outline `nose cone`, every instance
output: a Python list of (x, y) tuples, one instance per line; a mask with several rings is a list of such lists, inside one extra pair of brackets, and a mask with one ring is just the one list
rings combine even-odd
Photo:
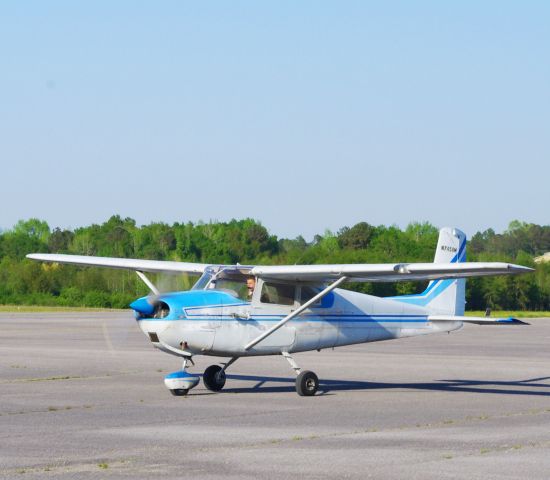
[(153, 315), (155, 307), (151, 302), (150, 304), (148, 297), (143, 297), (136, 300), (130, 304), (130, 308), (144, 316), (149, 316)]

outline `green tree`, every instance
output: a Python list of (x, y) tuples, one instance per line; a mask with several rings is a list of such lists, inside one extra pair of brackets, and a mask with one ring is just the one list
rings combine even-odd
[(28, 220), (19, 220), (13, 229), (14, 234), (18, 235), (22, 235), (37, 239), (42, 243), (47, 243), (50, 233), (50, 229), (47, 223), (36, 218), (32, 218)]
[[(114, 215), (105, 222), (70, 230), (50, 229), (46, 222), (36, 219), (21, 221), (11, 230), (0, 232), (0, 303), (46, 303), (66, 305), (126, 306), (133, 298), (147, 293), (147, 289), (132, 272), (104, 269), (93, 269), (35, 263), (24, 258), (30, 252), (66, 252), (78, 254), (143, 258), (211, 263), (284, 264), (421, 262), (432, 262), (438, 235), (438, 229), (429, 223), (411, 223), (403, 230), (396, 226), (372, 226), (365, 222), (340, 229), (336, 235), (329, 231), (315, 237), (310, 244), (302, 236), (292, 239), (278, 238), (253, 219), (232, 220), (228, 222), (176, 223), (172, 225), (156, 222), (138, 227), (133, 219)], [(475, 278), (467, 281), (467, 305), (469, 309), (504, 308), (550, 309), (550, 264), (536, 264), (536, 274), (517, 277)], [(468, 243), (469, 260), (512, 262), (534, 267), (532, 257), (550, 250), (550, 226), (513, 221), (505, 232), (498, 234), (491, 229), (476, 233)], [(427, 282), (403, 283), (351, 283), (346, 287), (369, 294), (385, 296), (418, 292), (425, 288)], [(168, 289), (188, 289), (194, 279), (182, 276), (166, 278), (154, 276), (154, 281)]]
[(338, 232), (338, 242), (341, 248), (358, 249), (364, 249), (368, 247), (370, 242), (376, 231), (376, 228), (366, 222), (360, 222), (353, 226), (352, 228), (344, 227)]

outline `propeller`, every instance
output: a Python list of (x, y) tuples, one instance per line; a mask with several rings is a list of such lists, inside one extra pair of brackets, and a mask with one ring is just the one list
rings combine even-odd
[[(157, 274), (153, 276), (154, 282), (153, 282), (141, 272), (136, 272), (141, 279), (146, 283), (151, 291), (149, 295), (137, 299), (128, 306), (145, 317), (153, 317), (162, 318), (169, 313), (169, 307), (161, 298), (163, 293), (190, 289), (197, 278), (186, 273), (181, 275), (164, 274)], [(125, 344), (127, 343), (130, 333), (139, 330), (136, 325), (135, 319), (133, 315), (127, 314), (121, 321), (111, 322), (104, 318), (102, 321), (102, 331), (107, 348), (112, 354)]]

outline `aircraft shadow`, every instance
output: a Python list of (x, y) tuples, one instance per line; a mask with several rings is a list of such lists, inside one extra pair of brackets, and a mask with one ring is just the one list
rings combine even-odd
[[(319, 394), (326, 394), (339, 391), (404, 389), (452, 392), (462, 392), (492, 394), (523, 395), (536, 396), (550, 396), (550, 383), (541, 383), (542, 381), (549, 380), (550, 376), (523, 380), (509, 381), (486, 381), (480, 380), (446, 379), (429, 382), (417, 382), (395, 383), (323, 379), (319, 379)], [(227, 374), (227, 379), (254, 382), (252, 387), (231, 387), (229, 382), (228, 388), (224, 388), (224, 392), (241, 393), (249, 393), (290, 392), (295, 391), (295, 377), (276, 377), (245, 375), (237, 375)], [(268, 382), (282, 384), (284, 385), (269, 385)]]

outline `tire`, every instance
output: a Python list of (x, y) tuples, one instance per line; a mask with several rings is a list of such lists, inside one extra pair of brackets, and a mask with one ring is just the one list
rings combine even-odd
[(224, 371), (222, 371), (222, 367), (218, 365), (210, 365), (205, 371), (203, 375), (203, 382), (207, 389), (214, 391), (221, 391), (225, 384), (226, 380), (226, 376)]
[(170, 391), (172, 395), (177, 396), (186, 396), (189, 390), (187, 389), (171, 389)]
[(305, 370), (301, 372), (298, 376), (296, 380), (296, 390), (299, 396), (313, 396), (317, 392), (319, 384), (318, 377), (314, 372)]

